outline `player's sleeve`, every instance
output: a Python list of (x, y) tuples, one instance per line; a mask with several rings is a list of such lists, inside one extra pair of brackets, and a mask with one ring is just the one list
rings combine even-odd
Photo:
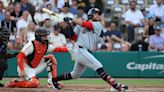
[(79, 25), (77, 25), (76, 27), (75, 25), (74, 32), (74, 33), (78, 35), (81, 29)]
[(82, 21), (82, 25), (81, 26), (86, 28), (90, 30), (87, 31), (93, 31), (94, 30), (92, 22), (84, 21)]
[(49, 44), (47, 52), (68, 52), (68, 48), (64, 46), (58, 47), (52, 44)]
[(22, 72), (24, 70), (24, 66), (23, 63), (25, 59), (25, 57), (32, 53), (34, 49), (33, 46), (33, 44), (31, 43), (27, 43), (22, 49), (19, 53), (17, 57), (18, 65), (18, 66)]
[(102, 33), (103, 29), (103, 25), (99, 22), (92, 22), (93, 28), (95, 33), (96, 33), (100, 36)]
[(21, 52), (22, 52), (26, 55), (24, 56), (27, 56), (33, 52), (34, 48), (32, 42), (27, 43), (22, 49)]

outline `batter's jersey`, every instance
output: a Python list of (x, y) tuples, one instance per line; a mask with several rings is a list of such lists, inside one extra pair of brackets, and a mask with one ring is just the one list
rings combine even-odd
[[(27, 56), (33, 53), (34, 49), (33, 43), (31, 42), (27, 43), (22, 49), (21, 52), (23, 52), (25, 56)], [(47, 52), (53, 52), (54, 48), (55, 49), (54, 45), (50, 44), (48, 46)], [(38, 53), (39, 53), (39, 52), (38, 51)]]
[(86, 28), (78, 25), (74, 28), (74, 32), (78, 35), (77, 43), (78, 45), (90, 50), (95, 50), (93, 49), (97, 48), (97, 45), (99, 41), (103, 41), (102, 40), (101, 36), (103, 32), (103, 25), (99, 22), (92, 22), (93, 28), (95, 30), (89, 30)]

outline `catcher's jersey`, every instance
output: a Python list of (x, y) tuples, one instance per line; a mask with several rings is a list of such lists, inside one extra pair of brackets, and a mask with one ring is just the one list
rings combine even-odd
[(95, 30), (89, 30), (88, 32), (88, 29), (84, 27), (82, 27), (78, 25), (74, 28), (74, 32), (78, 35), (77, 44), (83, 47), (88, 49), (93, 50), (97, 47), (98, 42), (101, 41), (102, 38), (100, 37), (102, 33), (103, 27), (101, 23), (99, 22), (92, 22), (93, 28)]
[[(31, 54), (32, 52), (33, 54), (34, 48), (34, 47), (32, 43), (33, 42), (31, 42), (27, 43), (22, 49), (21, 52), (23, 52), (25, 56), (27, 56)], [(47, 52), (52, 52), (55, 48), (53, 45), (49, 44), (48, 47)], [(39, 54), (39, 51), (38, 52)]]

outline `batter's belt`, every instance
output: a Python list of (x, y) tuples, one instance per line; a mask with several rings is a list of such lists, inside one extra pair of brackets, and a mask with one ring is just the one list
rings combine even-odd
[[(80, 48), (85, 49), (87, 49), (81, 46), (78, 46)], [(88, 49), (86, 50), (91, 53), (92, 53), (92, 51)]]

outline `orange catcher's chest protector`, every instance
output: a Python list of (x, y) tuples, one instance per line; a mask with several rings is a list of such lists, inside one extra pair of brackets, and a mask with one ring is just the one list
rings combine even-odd
[(34, 49), (33, 53), (27, 56), (26, 59), (26, 63), (33, 68), (36, 68), (41, 61), (41, 60), (46, 53), (48, 48), (48, 44), (41, 44), (35, 40), (33, 41), (32, 41), (34, 48)]

